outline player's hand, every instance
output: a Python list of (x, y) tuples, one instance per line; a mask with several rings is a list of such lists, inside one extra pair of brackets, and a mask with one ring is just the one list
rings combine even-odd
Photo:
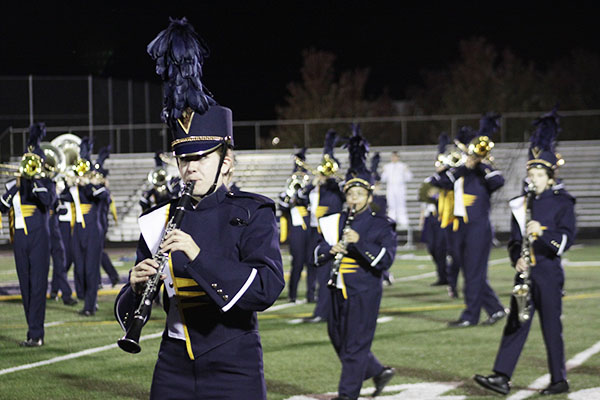
[(178, 251), (182, 251), (187, 256), (189, 260), (193, 260), (197, 257), (200, 252), (200, 249), (196, 243), (190, 235), (183, 231), (178, 229), (175, 229), (166, 236), (162, 245), (161, 246), (161, 251), (170, 252)]
[(339, 254), (337, 253), (347, 254), (347, 251), (344, 245), (340, 242), (338, 242), (331, 248), (329, 252), (334, 255)]
[(526, 230), (527, 235), (542, 236), (543, 234), (542, 226), (541, 225), (538, 221), (532, 220), (527, 223)]
[(347, 244), (351, 243), (355, 243), (359, 241), (360, 237), (360, 235), (355, 231), (349, 228), (345, 231), (343, 235), (343, 239)]
[(529, 267), (527, 263), (523, 258), (519, 258), (516, 263), (515, 266), (516, 270), (520, 273), (527, 271)]
[[(137, 294), (141, 294), (145, 283), (150, 279), (150, 277), (155, 275), (159, 266), (155, 260), (149, 258), (142, 261), (135, 266), (131, 271), (129, 279), (130, 284), (133, 289)], [(161, 280), (165, 280), (166, 276), (165, 274), (161, 274)]]

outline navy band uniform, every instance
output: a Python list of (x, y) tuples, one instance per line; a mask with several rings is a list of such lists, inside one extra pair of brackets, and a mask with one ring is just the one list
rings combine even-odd
[[(27, 347), (42, 346), (44, 339), (44, 326), (50, 255), (50, 246), (49, 213), (55, 198), (51, 179), (46, 178), (23, 176), (6, 184), (6, 191), (0, 199), (0, 212), (4, 213), (8, 212), (11, 236), (20, 290), (28, 328), (27, 339), (20, 344)], [(37, 155), (43, 164), (44, 154), (39, 145), (45, 134), (45, 124), (37, 123), (30, 127), (28, 142), (28, 152), (23, 156)]]
[[(232, 194), (222, 182), (232, 163), (233, 131), (231, 110), (218, 104), (204, 90), (200, 77), (207, 50), (190, 24), (184, 19), (172, 19), (168, 28), (160, 33), (148, 46), (148, 52), (157, 63), (157, 70), (165, 82), (163, 119), (169, 126), (173, 139), (171, 147), (178, 160), (182, 180), (195, 182), (195, 203), (185, 212), (180, 228), (171, 233), (187, 238), (185, 249), (169, 253), (169, 264), (165, 271), (163, 302), (167, 318), (150, 391), (150, 399), (266, 399), (266, 395), (261, 346), (256, 312), (264, 310), (274, 303), (285, 287), (274, 203), (269, 199), (259, 195), (240, 191)], [(124, 329), (127, 325), (126, 314), (132, 315), (139, 299), (130, 283), (140, 284), (136, 279), (154, 268), (148, 265), (160, 244), (167, 217), (173, 214), (174, 201), (162, 206), (158, 206), (143, 214), (139, 220), (141, 235), (137, 251), (138, 262), (130, 274), (130, 282), (123, 287), (115, 303), (115, 314)], [(216, 175), (204, 178), (197, 171), (212, 172), (214, 168)], [(187, 258), (191, 247), (195, 256)]]

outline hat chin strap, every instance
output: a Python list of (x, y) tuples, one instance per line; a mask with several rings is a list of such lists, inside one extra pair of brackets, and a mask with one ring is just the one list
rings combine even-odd
[(216, 190), (219, 176), (220, 176), (221, 170), (227, 150), (226, 142), (224, 140), (220, 146), (216, 148), (218, 149), (222, 147), (223, 149), (215, 177), (213, 183), (209, 189), (204, 195), (200, 195), (201, 200), (202, 199), (208, 196), (214, 192)]

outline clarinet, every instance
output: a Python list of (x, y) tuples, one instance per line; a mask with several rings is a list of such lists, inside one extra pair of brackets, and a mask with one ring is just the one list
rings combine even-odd
[[(514, 287), (512, 293), (516, 301), (518, 319), (520, 323), (525, 323), (530, 319), (531, 313), (531, 286), (530, 269), (532, 265), (530, 249), (531, 247), (531, 237), (526, 233), (522, 239), (520, 256), (526, 263), (528, 267), (526, 271), (520, 273), (518, 277), (520, 281), (517, 282)], [(531, 182), (528, 186), (528, 190), (526, 196), (526, 206), (525, 227), (531, 219), (531, 205), (533, 197), (535, 194), (535, 187)]]
[[(156, 273), (146, 282), (140, 302), (134, 312), (132, 321), (124, 336), (117, 342), (119, 347), (123, 350), (130, 353), (137, 353), (141, 351), (141, 347), (139, 341), (142, 329), (146, 322), (152, 308), (152, 302), (160, 287), (161, 282), (160, 277), (168, 262), (170, 253), (161, 251), (159, 246), (157, 253), (153, 256), (153, 260), (157, 262), (159, 266)], [(184, 190), (182, 196), (178, 202), (174, 213), (167, 225), (161, 239), (161, 246), (164, 241), (166, 236), (172, 231), (179, 228), (184, 215), (185, 208), (190, 206), (195, 181), (190, 181), (185, 184)]]
[[(337, 282), (339, 274), (339, 271), (344, 254), (340, 252), (336, 253), (332, 268), (330, 272), (330, 277), (328, 281), (327, 286), (331, 289), (335, 289), (337, 286)], [(342, 234), (343, 236), (350, 228), (355, 216), (356, 208), (354, 205), (350, 210), (343, 229)], [(347, 245), (342, 236), (341, 243), (345, 249)]]

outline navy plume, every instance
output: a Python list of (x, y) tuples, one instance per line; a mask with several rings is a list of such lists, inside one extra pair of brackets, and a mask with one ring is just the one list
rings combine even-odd
[(536, 119), (533, 123), (536, 128), (536, 130), (531, 138), (531, 143), (530, 147), (548, 151), (553, 152), (555, 151), (556, 139), (560, 130), (560, 116), (557, 112), (557, 107), (555, 106), (551, 112), (547, 113)]
[(93, 147), (93, 140), (91, 140), (88, 136), (84, 136), (81, 140), (80, 147), (80, 158), (90, 161), (90, 159)]
[(492, 112), (488, 112), (482, 116), (480, 120), (479, 135), (483, 136), (487, 136), (491, 139), (493, 135), (500, 127), (500, 119), (501, 115)]
[(471, 127), (467, 126), (462, 126), (457, 133), (456, 137), (456, 141), (457, 141), (465, 145), (468, 145), (471, 141), (478, 134)]
[(205, 90), (201, 80), (204, 60), (209, 56), (209, 49), (185, 18), (179, 19), (170, 18), (170, 24), (167, 29), (160, 32), (157, 36), (147, 47), (147, 52), (156, 62), (156, 72), (164, 80), (164, 97), (162, 117), (164, 122), (171, 123), (182, 117), (188, 108), (197, 113), (204, 114), (210, 106), (217, 103)]
[(306, 155), (305, 155), (307, 148), (305, 147), (304, 146), (301, 150), (294, 154), (296, 155), (294, 156), (304, 161), (306, 160)]
[(161, 152), (157, 151), (154, 156), (155, 163), (155, 167), (162, 167), (163, 165), (163, 160), (160, 158)]
[(45, 123), (39, 122), (41, 123), (35, 123), (30, 126), (29, 131), (29, 135), (27, 143), (27, 148), (32, 150), (40, 146), (41, 142), (46, 135), (46, 130)]
[(439, 137), (438, 144), (438, 154), (442, 154), (446, 152), (446, 147), (450, 144), (450, 140), (447, 133), (446, 132), (442, 132)]
[(377, 151), (371, 159), (371, 162), (370, 167), (372, 175), (375, 181), (380, 181), (381, 178), (377, 171), (378, 171), (378, 167), (380, 162), (380, 153), (378, 152)]
[(352, 124), (352, 135), (344, 145), (343, 147), (348, 149), (350, 157), (350, 165), (347, 176), (348, 175), (356, 176), (360, 174), (370, 174), (370, 173), (366, 166), (366, 156), (369, 150), (368, 142), (360, 135), (360, 127), (356, 124)]
[(337, 140), (337, 134), (334, 129), (330, 129), (326, 134), (325, 139), (323, 151), (323, 154), (328, 154), (333, 157), (334, 146), (335, 147)]
[(104, 162), (110, 155), (110, 145), (103, 147), (99, 150), (97, 159), (96, 160), (96, 164), (100, 166), (101, 167), (103, 166)]

